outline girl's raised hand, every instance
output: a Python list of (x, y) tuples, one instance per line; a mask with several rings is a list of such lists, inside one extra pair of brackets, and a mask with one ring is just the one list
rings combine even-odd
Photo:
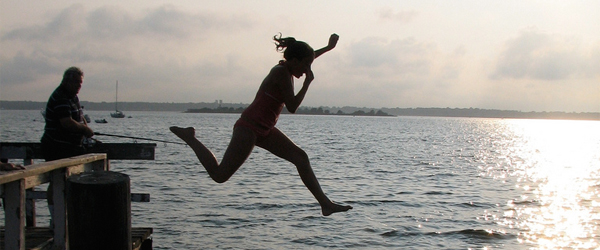
[(331, 49), (333, 49), (336, 45), (339, 39), (339, 36), (335, 33), (331, 35), (329, 39), (328, 47)]

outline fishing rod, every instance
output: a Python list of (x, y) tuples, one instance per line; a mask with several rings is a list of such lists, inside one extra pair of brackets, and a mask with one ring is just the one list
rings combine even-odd
[(136, 137), (119, 135), (109, 134), (104, 133), (94, 132), (94, 135), (105, 136), (117, 137), (121, 138), (125, 138), (141, 140), (153, 141), (167, 143), (178, 144), (182, 145), (186, 145), (185, 143), (175, 142), (170, 141), (153, 139), (149, 138)]

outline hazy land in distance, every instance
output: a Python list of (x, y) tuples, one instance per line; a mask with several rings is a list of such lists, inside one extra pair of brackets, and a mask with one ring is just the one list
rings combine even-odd
[[(596, 120), (600, 120), (600, 113), (596, 112), (562, 112), (558, 111), (546, 112), (525, 112), (513, 110), (504, 110), (469, 108), (424, 108), (420, 107), (416, 108), (382, 108), (378, 109), (363, 107), (302, 107), (296, 112), (300, 114), (323, 115), (344, 115), (367, 116), (424, 116), (447, 117), (464, 117), (497, 118), (540, 119)], [(192, 103), (163, 103), (141, 102), (119, 102), (118, 109), (124, 112), (129, 111), (161, 111), (178, 112), (201, 113), (240, 113), (249, 104), (237, 103), (224, 103), (221, 101), (216, 101), (211, 103), (206, 102)], [(24, 101), (0, 101), (0, 109), (5, 110), (40, 110), (45, 108), (46, 102)], [(107, 102), (93, 102), (81, 101), (81, 105), (87, 110), (102, 111), (115, 111), (115, 104)]]

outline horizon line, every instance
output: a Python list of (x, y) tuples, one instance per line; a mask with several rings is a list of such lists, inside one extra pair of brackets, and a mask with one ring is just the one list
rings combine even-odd
[[(487, 108), (467, 107), (469, 108), (461, 107), (432, 107), (434, 106), (426, 107), (384, 107), (374, 108), (374, 107), (343, 105), (345, 106), (328, 106), (324, 105), (318, 106), (311, 106), (305, 105), (302, 107), (309, 108), (320, 108), (324, 107), (331, 108), (345, 108), (368, 109), (382, 110), (383, 109), (450, 109), (467, 110), (471, 109), (476, 110), (503, 111), (515, 112), (528, 113), (564, 113), (587, 114), (600, 114), (600, 111), (533, 111), (535, 110), (526, 111), (510, 109)], [(138, 101), (129, 101), (119, 102), (120, 104), (131, 103), (146, 103), (174, 105), (176, 104), (180, 105), (189, 104), (203, 104), (232, 105), (249, 105), (249, 103), (245, 103), (239, 102), (240, 103), (228, 102), (220, 102), (218, 100), (211, 102), (160, 102)], [(0, 100), (0, 102), (19, 102), (42, 103), (47, 103), (47, 101), (41, 101), (21, 100), (17, 101), (13, 100)], [(82, 103), (96, 103), (100, 104), (107, 103), (112, 103), (114, 102), (99, 101), (79, 101)]]

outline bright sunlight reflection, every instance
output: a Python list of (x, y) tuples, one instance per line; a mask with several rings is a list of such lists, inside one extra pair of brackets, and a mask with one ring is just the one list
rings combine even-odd
[(515, 219), (512, 224), (521, 230), (520, 241), (536, 245), (538, 249), (596, 249), (600, 247), (598, 240), (600, 217), (600, 123), (595, 121), (522, 120), (507, 120), (508, 129), (512, 131), (513, 148), (508, 150), (508, 158), (514, 159), (513, 166), (514, 173), (518, 180), (517, 188), (521, 189), (523, 196), (508, 203), (514, 210), (508, 211), (505, 215)]

